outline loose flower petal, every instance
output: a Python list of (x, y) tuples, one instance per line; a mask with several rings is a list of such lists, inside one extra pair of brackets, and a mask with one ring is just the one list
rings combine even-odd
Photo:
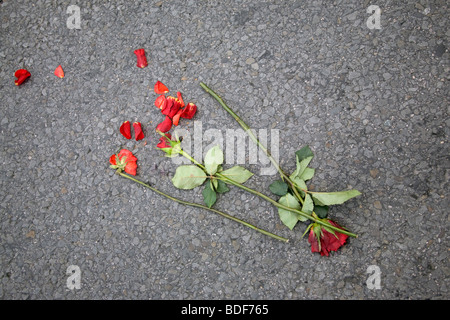
[(14, 74), (17, 79), (16, 81), (15, 79), (15, 85), (21, 85), (27, 78), (31, 76), (30, 72), (25, 69), (20, 69), (16, 71), (15, 74)]
[(142, 68), (148, 66), (147, 59), (146, 60), (145, 50), (141, 48), (134, 51), (134, 52), (137, 57), (137, 67)]
[(131, 139), (131, 125), (129, 121), (125, 121), (120, 127), (120, 133), (127, 139)]
[(186, 110), (184, 109), (180, 109), (172, 119), (173, 123), (173, 125), (178, 126), (180, 118), (184, 112)]
[(182, 118), (191, 119), (193, 118), (197, 110), (197, 106), (193, 103), (188, 103), (188, 104), (184, 109), (184, 111), (181, 116)]
[(160, 109), (166, 108), (165, 107), (166, 103), (166, 99), (165, 95), (162, 94), (156, 98), (155, 102), (155, 106), (159, 108)]
[(165, 120), (159, 124), (157, 125), (156, 130), (157, 130), (164, 133), (169, 131), (171, 129), (172, 125), (172, 119), (170, 117), (166, 116)]
[(168, 88), (162, 83), (159, 81), (158, 80), (155, 84), (154, 89), (155, 93), (158, 94), (164, 94), (169, 92)]
[(180, 102), (181, 106), (181, 108), (184, 108), (185, 106), (185, 104), (182, 98), (182, 96), (181, 92), (177, 92), (177, 98)]
[(144, 138), (144, 134), (141, 127), (141, 123), (139, 122), (135, 122), (134, 121), (133, 126), (135, 133), (135, 139), (136, 141), (140, 140)]
[(61, 65), (60, 65), (55, 69), (54, 73), (57, 77), (62, 78), (64, 78), (64, 72)]

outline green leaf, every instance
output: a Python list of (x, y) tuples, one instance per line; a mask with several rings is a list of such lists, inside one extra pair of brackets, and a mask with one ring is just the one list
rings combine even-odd
[(225, 183), (221, 180), (215, 180), (219, 183), (218, 184), (216, 188), (216, 191), (219, 193), (224, 193), (229, 191), (229, 189)]
[(341, 204), (348, 200), (361, 194), (358, 190), (346, 190), (348, 191), (330, 192), (312, 192), (311, 195), (313, 199), (315, 204), (321, 206), (330, 205)]
[[(307, 180), (311, 178), (313, 174), (314, 176), (314, 171), (310, 171), (315, 169), (307, 168), (307, 167), (313, 157), (308, 157), (302, 160), (301, 161), (297, 154), (296, 157), (296, 170), (290, 175), (290, 179), (292, 180), (296, 178), (302, 179), (303, 180)], [(304, 179), (304, 175), (308, 178), (308, 179)]]
[[(306, 194), (302, 208), (302, 210), (303, 212), (311, 214), (314, 210), (314, 203), (310, 195), (311, 194)], [(303, 217), (299, 216), (299, 220), (302, 219), (304, 219), (300, 221), (306, 221), (307, 219)]]
[(177, 168), (174, 176), (172, 179), (174, 186), (180, 189), (192, 189), (196, 187), (201, 185), (205, 181), (206, 177), (205, 172), (198, 167), (194, 165), (182, 165)]
[(208, 151), (205, 156), (204, 160), (204, 164), (207, 172), (212, 175), (216, 173), (219, 166), (223, 163), (224, 159), (223, 153), (219, 146), (215, 146), (208, 150)]
[(222, 170), (221, 174), (241, 184), (247, 181), (247, 180), (254, 174), (252, 173), (246, 169), (240, 166), (235, 166), (231, 168), (223, 171)]
[(307, 167), (306, 167), (302, 173), (300, 177), (302, 180), (306, 181), (312, 179), (315, 173), (315, 169)]
[[(295, 226), (299, 219), (299, 215), (296, 213), (285, 209), (279, 208), (278, 209), (279, 216), (281, 220), (286, 226), (292, 230)], [(289, 193), (287, 193), (287, 194), (279, 199), (278, 202), (283, 205), (293, 209), (300, 210), (301, 210), (301, 206), (300, 204), (294, 196)]]
[(216, 201), (217, 197), (216, 196), (216, 192), (213, 190), (212, 183), (208, 184), (210, 185), (206, 184), (204, 189), (202, 192), (204, 203), (210, 208), (213, 206)]
[(301, 161), (305, 159), (310, 158), (312, 159), (315, 156), (309, 147), (310, 146), (306, 146), (301, 149), (297, 151), (296, 150), (296, 154), (299, 159), (299, 161)]
[(284, 182), (280, 180), (276, 180), (278, 181), (274, 181), (269, 187), (269, 188), (271, 191), (273, 193), (277, 195), (282, 196), (286, 195), (288, 191), (288, 185)]
[(324, 219), (327, 218), (328, 214), (329, 207), (327, 206), (320, 206), (316, 205), (314, 209), (314, 211), (316, 214), (320, 219)]

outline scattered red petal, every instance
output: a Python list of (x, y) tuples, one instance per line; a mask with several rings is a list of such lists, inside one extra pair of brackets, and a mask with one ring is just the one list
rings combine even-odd
[(147, 59), (146, 60), (145, 50), (141, 48), (134, 51), (134, 52), (137, 57), (137, 67), (142, 68), (148, 66)]
[(180, 102), (181, 106), (181, 108), (184, 108), (185, 106), (185, 104), (182, 98), (182, 96), (181, 92), (177, 92), (177, 97)]
[(172, 125), (172, 119), (168, 116), (167, 115), (164, 121), (157, 125), (156, 130), (157, 130), (164, 133), (169, 131), (171, 129)]
[(141, 127), (141, 123), (139, 122), (135, 122), (134, 121), (133, 126), (135, 133), (135, 139), (136, 141), (140, 140), (144, 138), (144, 134)]
[(161, 94), (163, 95), (158, 96), (158, 98), (156, 98), (155, 102), (155, 106), (159, 108), (159, 109), (163, 109), (164, 108), (166, 103), (166, 99), (165, 95)]
[(127, 139), (131, 139), (131, 126), (129, 121), (125, 121), (120, 127), (120, 133)]
[(193, 118), (196, 112), (197, 108), (197, 106), (193, 103), (188, 103), (188, 104), (184, 109), (184, 111), (181, 116), (182, 118), (191, 119)]
[(173, 125), (178, 126), (180, 118), (184, 112), (186, 110), (184, 109), (180, 109), (172, 119), (173, 123)]
[(168, 88), (162, 83), (159, 81), (158, 80), (155, 84), (154, 89), (155, 93), (158, 94), (164, 94), (169, 92)]
[(62, 78), (64, 78), (64, 72), (61, 65), (60, 65), (55, 69), (54, 73), (57, 77)]
[(16, 81), (15, 79), (15, 85), (21, 85), (27, 78), (31, 76), (30, 72), (25, 69), (20, 69), (16, 71), (15, 74), (14, 74), (17, 79)]

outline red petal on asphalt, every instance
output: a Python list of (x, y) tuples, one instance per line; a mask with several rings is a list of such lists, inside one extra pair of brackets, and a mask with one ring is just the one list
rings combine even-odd
[(55, 70), (54, 73), (57, 77), (62, 78), (64, 78), (64, 72), (60, 64)]
[(130, 139), (131, 139), (131, 126), (129, 121), (125, 121), (120, 127), (120, 132), (125, 138)]
[(14, 75), (16, 75), (14, 76), (19, 79), (15, 80), (15, 85), (21, 85), (27, 78), (31, 76), (30, 72), (25, 69), (20, 69), (16, 71)]
[(157, 125), (156, 130), (160, 131), (164, 133), (167, 132), (171, 129), (172, 125), (172, 119), (170, 117), (166, 116), (165, 120), (159, 124)]
[(136, 141), (140, 140), (144, 138), (144, 134), (141, 127), (141, 123), (139, 122), (135, 122), (134, 121), (133, 126), (135, 133), (135, 139)]
[(155, 93), (158, 94), (164, 94), (169, 92), (168, 88), (162, 83), (159, 81), (158, 80), (155, 84), (154, 89)]
[(164, 106), (166, 102), (166, 97), (164, 95), (160, 95), (157, 99), (156, 97), (155, 103), (155, 106), (159, 108), (159, 109), (163, 109)]
[(142, 68), (148, 66), (147, 59), (146, 60), (145, 50), (141, 48), (134, 51), (134, 52), (137, 57), (137, 67)]
[(184, 109), (184, 111), (181, 116), (182, 118), (191, 119), (193, 118), (196, 112), (197, 108), (197, 106), (193, 103), (188, 103), (188, 104)]
[(184, 111), (184, 109), (180, 109), (172, 119), (173, 123), (173, 125), (178, 126), (180, 118)]
[(185, 105), (184, 101), (183, 101), (181, 92), (177, 92), (177, 97), (180, 102), (181, 106), (182, 109)]

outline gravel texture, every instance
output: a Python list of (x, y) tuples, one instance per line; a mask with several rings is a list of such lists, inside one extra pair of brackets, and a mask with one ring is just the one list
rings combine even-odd
[[(0, 299), (7, 299), (349, 299), (448, 299), (449, 271), (448, 249), (449, 99), (449, 10), (447, 1), (320, 1), (78, 1), (81, 17), (80, 29), (70, 29), (66, 24), (73, 1), (0, 1), (0, 124), (1, 128), (0, 233)], [(360, 236), (327, 257), (311, 253), (308, 241), (301, 237), (307, 225), (301, 222), (291, 231), (281, 224), (275, 207), (257, 197), (236, 188), (221, 196), (214, 207), (290, 239), (288, 245), (204, 210), (179, 205), (114, 174), (108, 163), (109, 156), (125, 146), (138, 157), (138, 177), (176, 197), (202, 203), (201, 188), (188, 191), (174, 189), (170, 180), (178, 166), (155, 148), (158, 138), (153, 128), (163, 119), (154, 103), (153, 84), (160, 79), (173, 93), (181, 91), (185, 100), (195, 102), (199, 109), (194, 119), (181, 121), (181, 127), (191, 134), (195, 131), (238, 129), (233, 119), (198, 85), (201, 80), (218, 93), (254, 129), (280, 130), (279, 149), (281, 166), (291, 173), (295, 167), (294, 152), (307, 144), (314, 150), (314, 190), (335, 191), (356, 188), (364, 194), (332, 209), (329, 216)], [(279, 176), (257, 174), (262, 164), (244, 164), (246, 168), (256, 173), (245, 185), (270, 194), (268, 187)], [(117, 131), (124, 120), (142, 122), (146, 137), (142, 141), (126, 140)], [(381, 8), (381, 29), (371, 29), (365, 24), (371, 14), (365, 10), (374, 3)], [(80, 288), (69, 288), (67, 268), (76, 265), (80, 271)], [(33, 74), (22, 86), (14, 86), (14, 71), (26, 67)], [(372, 264), (381, 270), (379, 289), (367, 285)], [(146, 48), (148, 68), (137, 68), (134, 49)], [(54, 69), (61, 64), (66, 76), (62, 80), (53, 75)]]

